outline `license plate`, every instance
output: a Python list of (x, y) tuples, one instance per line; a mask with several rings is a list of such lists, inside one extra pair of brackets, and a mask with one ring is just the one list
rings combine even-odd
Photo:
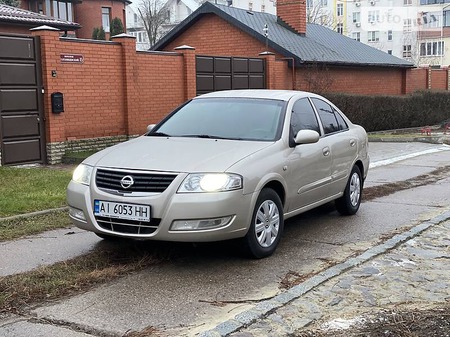
[(104, 201), (100, 200), (94, 200), (94, 215), (121, 219), (150, 222), (150, 206), (146, 205), (124, 203), (120, 203)]

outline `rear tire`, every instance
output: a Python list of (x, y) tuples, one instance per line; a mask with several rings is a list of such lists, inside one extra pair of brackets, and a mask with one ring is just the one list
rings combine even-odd
[(352, 169), (348, 182), (344, 191), (344, 195), (340, 198), (335, 201), (336, 208), (339, 213), (343, 215), (354, 215), (358, 210), (360, 206), (362, 194), (362, 190), (363, 184), (361, 172), (358, 166), (355, 165)]
[(276, 192), (269, 188), (264, 188), (258, 197), (253, 214), (250, 226), (246, 236), (243, 239), (246, 251), (251, 257), (258, 259), (272, 255), (279, 243), (284, 228), (283, 207), (280, 198)]

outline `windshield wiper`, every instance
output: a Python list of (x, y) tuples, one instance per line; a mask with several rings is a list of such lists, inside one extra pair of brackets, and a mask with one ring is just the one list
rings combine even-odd
[(171, 136), (165, 133), (161, 132), (155, 132), (147, 134), (147, 136), (165, 137), (171, 137)]
[(189, 134), (187, 135), (183, 135), (180, 137), (187, 137), (198, 138), (215, 139), (226, 139), (226, 138), (218, 136), (216, 136), (205, 134)]
[(212, 139), (231, 140), (245, 140), (244, 138), (234, 137), (226, 137), (218, 136), (203, 134), (189, 134), (187, 135), (183, 135), (180, 137), (186, 137), (199, 138)]

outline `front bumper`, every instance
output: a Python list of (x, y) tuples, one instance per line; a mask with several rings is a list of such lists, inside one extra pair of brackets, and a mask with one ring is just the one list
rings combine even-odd
[[(88, 186), (70, 181), (67, 191), (67, 200), (70, 207), (84, 213), (85, 221), (71, 216), (72, 221), (78, 227), (90, 231), (106, 234), (138, 239), (189, 242), (202, 242), (226, 240), (245, 236), (249, 227), (257, 195), (255, 193), (244, 195), (241, 190), (213, 193), (175, 193), (183, 177), (179, 177), (162, 193), (154, 193), (143, 196), (126, 196), (113, 194), (100, 190), (93, 184)], [(121, 226), (112, 226), (116, 228), (108, 226), (94, 216), (94, 203), (95, 199), (100, 200), (127, 203), (150, 205), (152, 221), (149, 226), (153, 227), (152, 232), (143, 234), (130, 233)], [(190, 220), (218, 218), (232, 215), (232, 221), (223, 227), (208, 229), (189, 230), (183, 231), (170, 229), (174, 220)]]

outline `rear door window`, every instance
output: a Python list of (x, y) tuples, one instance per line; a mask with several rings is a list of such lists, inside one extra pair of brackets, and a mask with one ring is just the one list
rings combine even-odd
[(341, 131), (349, 129), (347, 124), (339, 112), (335, 109), (333, 109), (334, 112), (339, 125), (339, 128)]
[(335, 111), (330, 104), (320, 99), (316, 98), (311, 98), (312, 101), (318, 113), (324, 129), (324, 134), (329, 134), (340, 131), (340, 126), (336, 116)]

